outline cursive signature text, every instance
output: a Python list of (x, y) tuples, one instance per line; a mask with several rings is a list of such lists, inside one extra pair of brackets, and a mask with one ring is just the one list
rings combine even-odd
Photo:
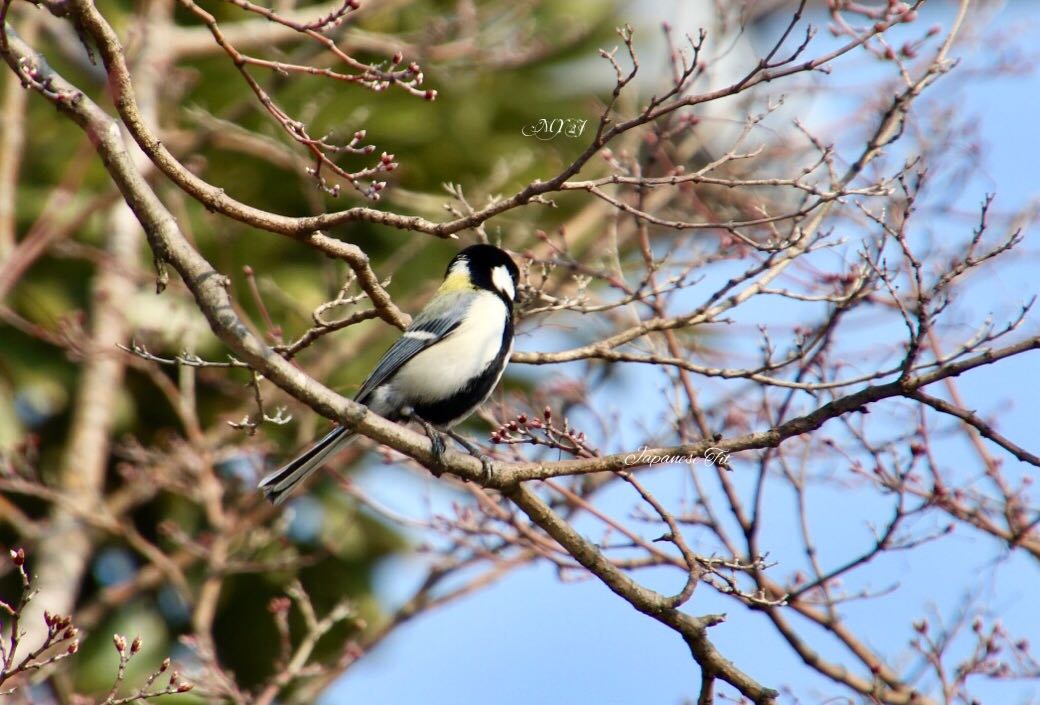
[(524, 136), (533, 136), (544, 141), (552, 140), (561, 135), (572, 138), (577, 138), (582, 135), (587, 125), (587, 119), (565, 118), (556, 118), (550, 119), (542, 118), (531, 124), (524, 126), (521, 131)]

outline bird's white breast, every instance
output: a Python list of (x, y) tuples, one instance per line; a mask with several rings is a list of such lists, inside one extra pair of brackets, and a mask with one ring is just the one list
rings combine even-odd
[(452, 396), (485, 370), (500, 352), (504, 330), (509, 314), (505, 304), (494, 294), (481, 290), (476, 295), (461, 325), (446, 338), (418, 354), (406, 363), (394, 377), (390, 384), (396, 394), (416, 402), (443, 400)]

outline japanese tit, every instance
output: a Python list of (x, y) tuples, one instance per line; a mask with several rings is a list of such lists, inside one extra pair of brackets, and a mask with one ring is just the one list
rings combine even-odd
[[(513, 342), (513, 308), (519, 272), (511, 257), (498, 247), (480, 244), (463, 249), (449, 262), (442, 285), (397, 341), (385, 352), (354, 398), (378, 414), (394, 421), (414, 419), (422, 423), (434, 442), (434, 451), (443, 450), (443, 444), (430, 427), (446, 430), (464, 420), (488, 398), (500, 379), (511, 354)], [(258, 485), (268, 499), (277, 505), (329, 458), (357, 437), (344, 427), (336, 427), (295, 459), (264, 478)]]

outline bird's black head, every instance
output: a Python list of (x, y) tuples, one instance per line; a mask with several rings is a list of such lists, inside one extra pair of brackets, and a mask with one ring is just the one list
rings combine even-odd
[(465, 248), (456, 255), (448, 265), (442, 289), (466, 286), (472, 286), (488, 290), (498, 295), (511, 308), (516, 295), (519, 277), (519, 270), (512, 258), (504, 251), (491, 245), (479, 244)]

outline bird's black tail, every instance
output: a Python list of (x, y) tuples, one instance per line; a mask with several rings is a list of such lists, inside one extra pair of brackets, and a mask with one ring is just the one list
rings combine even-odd
[(276, 505), (281, 504), (296, 487), (316, 470), (334, 453), (342, 449), (356, 437), (353, 433), (348, 432), (346, 428), (340, 426), (335, 428), (323, 437), (302, 454), (276, 471), (263, 478), (258, 486), (269, 500)]

